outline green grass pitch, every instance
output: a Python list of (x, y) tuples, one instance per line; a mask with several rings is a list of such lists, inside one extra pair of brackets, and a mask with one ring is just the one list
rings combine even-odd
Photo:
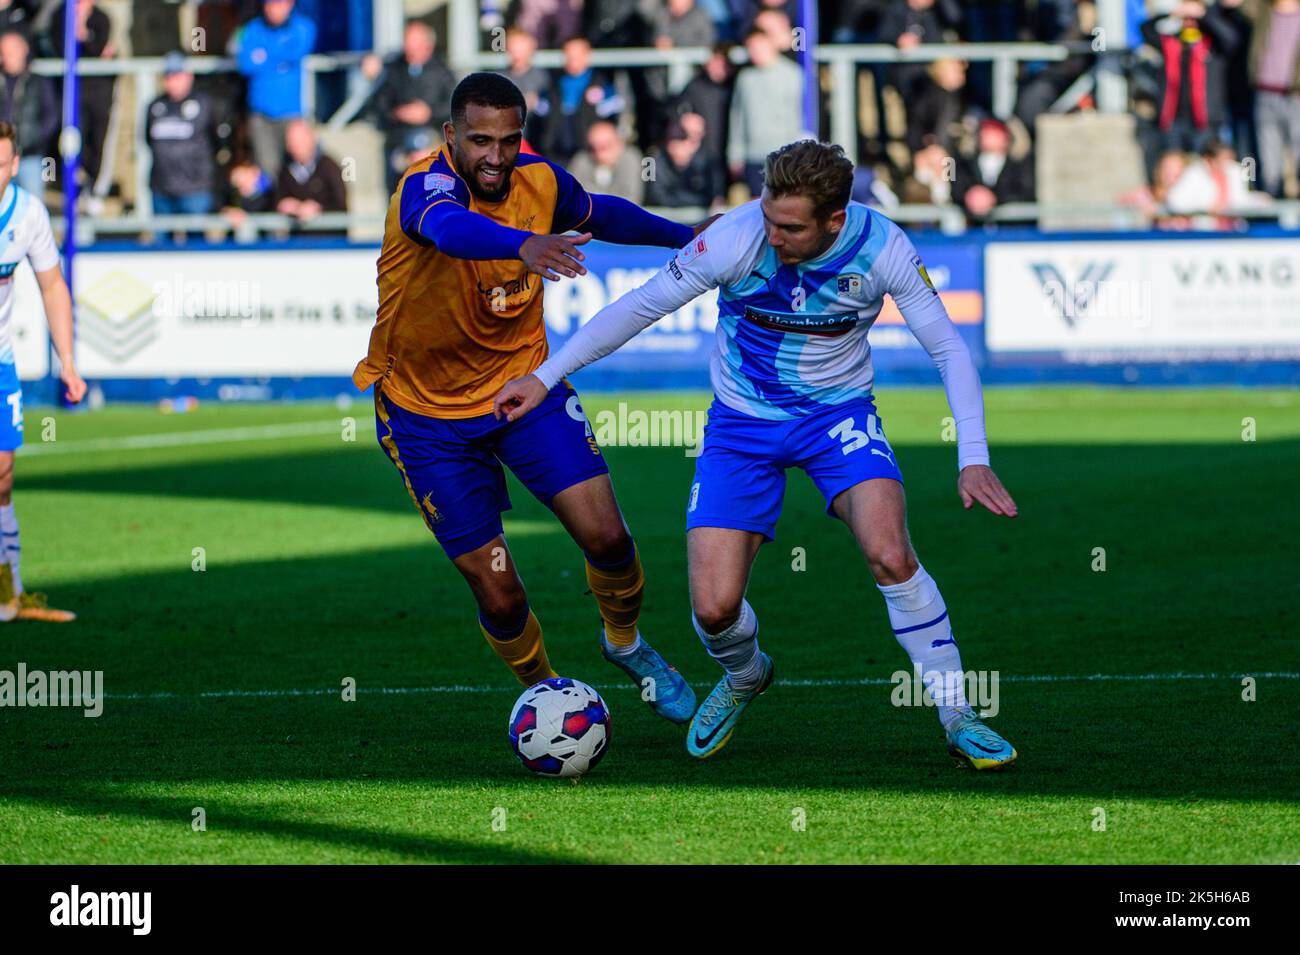
[[(988, 389), (993, 464), (1021, 506), (1017, 521), (962, 510), (955, 494), (955, 448), (940, 437), (946, 405), (939, 389), (884, 389), (878, 405), (907, 480), (912, 538), (949, 604), (966, 668), (1000, 672), (997, 727), (1020, 749), (1020, 766), (1002, 775), (957, 770), (946, 756), (934, 711), (891, 706), (890, 674), (908, 668), (867, 570), (846, 529), (826, 517), (810, 481), (792, 473), (778, 540), (760, 553), (750, 592), (781, 681), (750, 710), (725, 752), (703, 763), (685, 755), (684, 729), (657, 720), (597, 650), (597, 619), (576, 549), (545, 510), (514, 483), (507, 532), (558, 670), (601, 687), (614, 715), (608, 758), (579, 785), (530, 777), (510, 754), (504, 728), (517, 688), (478, 634), (468, 591), (428, 534), (375, 440), (369, 403), (215, 407), (167, 417), (150, 407), (67, 414), (27, 409), (28, 449), (17, 459), (16, 496), (28, 586), (81, 613), (69, 627), (21, 622), (0, 627), (0, 668), (103, 670), (106, 701), (99, 719), (71, 709), (0, 708), (0, 863), (291, 862), (574, 862), (1273, 863), (1300, 861), (1300, 634), (1295, 481), (1300, 472), (1300, 393), (1277, 390)], [(682, 519), (694, 461), (679, 448), (609, 447), (608, 462), (649, 576), (641, 629), (703, 691), (718, 675), (689, 626)], [(707, 395), (622, 395), (633, 409), (703, 408)], [(1243, 675), (1256, 675), (1255, 701), (1243, 700)], [(356, 441), (343, 440), (343, 417), (356, 417)], [(590, 416), (620, 399), (591, 396)], [(356, 701), (342, 700), (344, 678), (356, 680)]]

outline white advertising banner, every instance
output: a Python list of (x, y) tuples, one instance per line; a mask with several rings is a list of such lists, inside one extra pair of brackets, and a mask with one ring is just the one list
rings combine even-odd
[(314, 250), (89, 252), (77, 257), (74, 277), (79, 371), (88, 378), (267, 377), (348, 376), (366, 351), (377, 308), (376, 248)]
[(990, 242), (985, 251), (986, 343), (991, 357), (1030, 353), (1058, 352), (1068, 362), (1286, 360), (1300, 357), (1300, 240), (1182, 239), (1172, 237), (1167, 240), (1060, 242)]

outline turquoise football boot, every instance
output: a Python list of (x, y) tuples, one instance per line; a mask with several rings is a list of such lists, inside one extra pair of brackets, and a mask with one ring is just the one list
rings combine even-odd
[(713, 689), (695, 714), (688, 731), (687, 748), (689, 754), (701, 759), (710, 757), (723, 748), (732, 736), (738, 719), (752, 700), (762, 693), (771, 685), (774, 675), (774, 663), (768, 655), (760, 651), (766, 669), (758, 688), (751, 693), (741, 696), (733, 690), (727, 676), (723, 677)]
[(628, 655), (611, 654), (606, 647), (602, 634), (602, 653), (607, 660), (628, 674), (642, 691), (642, 695), (657, 715), (678, 724), (688, 722), (696, 707), (696, 693), (677, 670), (671, 666), (642, 638), (637, 649)]
[(1011, 744), (981, 721), (974, 712), (967, 710), (959, 721), (945, 731), (949, 754), (977, 770), (1001, 770), (1009, 767), (1017, 760), (1018, 753)]

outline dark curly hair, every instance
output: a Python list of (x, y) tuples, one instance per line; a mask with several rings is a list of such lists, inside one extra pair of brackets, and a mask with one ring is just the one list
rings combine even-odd
[(456, 86), (451, 98), (451, 122), (458, 127), (463, 127), (467, 108), (470, 104), (500, 109), (518, 108), (521, 124), (526, 117), (527, 109), (523, 94), (510, 79), (498, 73), (486, 72), (476, 72), (465, 76)]

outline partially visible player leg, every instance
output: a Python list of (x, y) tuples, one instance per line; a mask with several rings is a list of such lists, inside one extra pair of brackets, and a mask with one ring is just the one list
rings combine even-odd
[(739, 719), (749, 704), (770, 686), (774, 676), (774, 663), (758, 646), (758, 618), (745, 597), (750, 571), (758, 550), (766, 537), (760, 532), (717, 527), (699, 526), (688, 529), (687, 540), (690, 586), (694, 627), (710, 655), (726, 672), (701, 704), (688, 730), (687, 749), (692, 756), (706, 759), (721, 750), (730, 740)]
[(529, 606), (525, 590), (503, 536), (497, 536), (487, 543), (452, 560), (467, 581), (478, 605), (480, 629), (491, 648), (508, 666), (522, 685), (529, 686), (556, 675), (548, 660), (540, 624)]
[(16, 559), (11, 561), (8, 532), (4, 525), (6, 516), (14, 524), (13, 541), (17, 552), (19, 543), (12, 501), (13, 466), (15, 456), (13, 450), (0, 451), (0, 535), (0, 588), (0, 622), (10, 622), (18, 617), (20, 578)]
[(745, 597), (752, 564), (764, 539), (762, 533), (728, 528), (700, 526), (691, 528), (687, 534), (689, 582), (694, 626), (710, 656), (724, 669), (731, 687), (742, 695), (750, 694), (763, 682), (767, 668), (757, 642), (758, 624), (756, 614)]
[(577, 396), (566, 383), (559, 384), (531, 414), (502, 428), (497, 449), (498, 456), (542, 503), (550, 507), (586, 556), (586, 578), (602, 619), (602, 654), (635, 682), (655, 713), (674, 722), (687, 722), (695, 709), (695, 694), (684, 678), (639, 634), (638, 625), (644, 587), (644, 575), (639, 554), (620, 511), (604, 460), (595, 442)]
[(693, 624), (707, 651), (726, 672), (702, 703), (688, 730), (687, 750), (699, 759), (711, 756), (727, 744), (743, 711), (773, 682), (773, 660), (758, 648), (758, 618), (745, 597), (751, 569), (761, 543), (773, 539), (784, 496), (785, 472), (780, 453), (789, 428), (785, 423), (761, 420), (736, 412), (716, 400), (709, 410), (709, 418), (687, 505), (687, 545)]
[(479, 609), (479, 628), (489, 645), (525, 687), (555, 675), (546, 655), (541, 627), (531, 609), (503, 535), (501, 513), (510, 508), (504, 473), (489, 447), (494, 419), (437, 419), (407, 411), (386, 398), (377, 387), (375, 398), (378, 442), (396, 468), (418, 512), (469, 585)]
[(964, 692), (964, 672), (946, 606), (935, 582), (921, 565), (912, 547), (906, 527), (906, 506), (903, 485), (893, 478), (875, 478), (858, 483), (834, 497), (831, 510), (851, 528), (885, 600), (894, 635), (922, 676), (922, 682), (937, 705), (939, 718), (948, 738), (950, 752), (979, 769), (1002, 768), (1017, 759), (1015, 748), (978, 720), (968, 704)]
[[(0, 393), (0, 477), (0, 623), (18, 619), (65, 623), (77, 619), (74, 612), (49, 607), (45, 593), (25, 592), (21, 574), (21, 549), (19, 527), (12, 498), (15, 451), (22, 443), (22, 414), (21, 391), (16, 389)], [(0, 378), (13, 376), (12, 366), (7, 366)]]

